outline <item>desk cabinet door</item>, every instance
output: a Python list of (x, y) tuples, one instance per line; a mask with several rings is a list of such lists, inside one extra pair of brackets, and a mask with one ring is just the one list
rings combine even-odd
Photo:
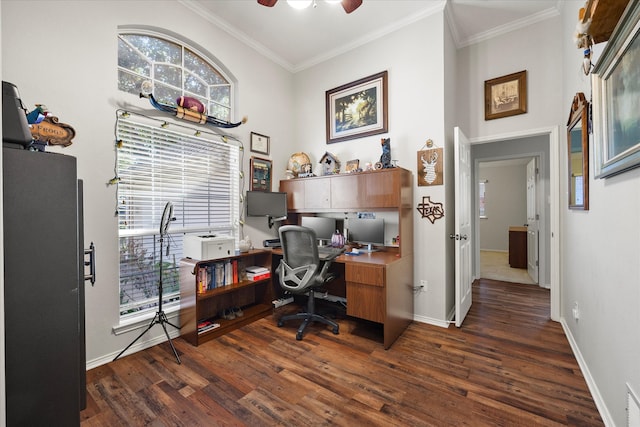
[(399, 178), (399, 171), (385, 171), (384, 173), (370, 174), (367, 179), (365, 193), (362, 201), (362, 205), (367, 207), (386, 208), (391, 208), (399, 206), (400, 193), (396, 190), (400, 188), (398, 180)]
[(287, 193), (287, 206), (288, 210), (292, 211), (297, 210), (304, 209), (305, 192), (304, 181), (296, 180), (280, 180), (280, 189), (279, 191)]
[(351, 316), (381, 323), (384, 323), (386, 310), (385, 303), (385, 288), (384, 277), (385, 271), (383, 266), (359, 265), (347, 265), (345, 268), (346, 290), (347, 296), (347, 314)]
[(304, 208), (308, 211), (328, 210), (331, 208), (331, 185), (330, 180), (326, 179), (310, 179), (304, 182), (305, 190)]
[(367, 176), (354, 174), (355, 175), (334, 176), (331, 180), (331, 191), (332, 201), (331, 206), (335, 209), (352, 209), (366, 206), (366, 197), (365, 190)]

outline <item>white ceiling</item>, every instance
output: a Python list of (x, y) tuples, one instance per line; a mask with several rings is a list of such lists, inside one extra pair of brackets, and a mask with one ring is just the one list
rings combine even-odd
[(524, 26), (558, 15), (561, 0), (363, 0), (363, 4), (351, 14), (346, 14), (339, 4), (330, 4), (322, 0), (317, 0), (317, 7), (300, 10), (296, 10), (288, 6), (285, 0), (280, 0), (271, 8), (259, 5), (256, 0), (177, 0), (184, 5), (270, 58), (288, 70), (294, 72), (299, 71), (357, 47), (439, 11), (444, 10), (457, 46), (463, 47)]

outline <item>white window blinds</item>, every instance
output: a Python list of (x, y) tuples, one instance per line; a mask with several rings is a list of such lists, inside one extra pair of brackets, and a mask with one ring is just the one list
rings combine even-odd
[[(117, 149), (118, 205), (120, 252), (120, 316), (156, 307), (158, 294), (159, 251), (164, 248), (163, 269), (163, 304), (177, 301), (179, 294), (178, 262), (182, 256), (182, 238), (185, 233), (212, 233), (231, 236), (238, 242), (237, 225), (239, 221), (239, 147), (225, 142), (220, 136), (198, 132), (194, 129), (175, 125), (167, 126), (162, 122), (142, 117), (131, 118), (128, 114), (119, 114), (116, 126)], [(171, 224), (163, 248), (158, 247), (160, 219), (167, 201), (173, 202), (175, 220)]]

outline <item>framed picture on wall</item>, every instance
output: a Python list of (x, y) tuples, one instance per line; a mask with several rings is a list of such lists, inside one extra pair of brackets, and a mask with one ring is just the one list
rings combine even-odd
[(387, 70), (326, 91), (326, 135), (328, 144), (388, 132), (387, 103)]
[(251, 157), (250, 162), (250, 175), (251, 182), (250, 186), (251, 191), (260, 191), (271, 192), (271, 187), (272, 161), (265, 159), (255, 157)]
[(489, 120), (522, 114), (527, 113), (527, 77), (526, 70), (500, 77), (485, 81), (484, 85), (485, 99), (485, 120)]
[(270, 147), (270, 137), (260, 134), (251, 131), (250, 138), (250, 150), (253, 152), (262, 154), (269, 155)]
[(640, 166), (640, 94), (640, 27), (638, 23), (640, 19), (640, 2), (631, 2), (621, 18), (592, 72), (592, 96), (593, 128), (595, 155), (595, 178), (605, 178)]

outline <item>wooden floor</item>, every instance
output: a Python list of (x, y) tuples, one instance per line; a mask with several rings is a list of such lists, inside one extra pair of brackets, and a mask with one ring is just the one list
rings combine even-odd
[(225, 425), (268, 426), (275, 425), (298, 426), (334, 425), (349, 426), (549, 426), (555, 425), (602, 426), (602, 422), (560, 324), (549, 321), (549, 291), (532, 285), (522, 285), (482, 279), (474, 284), (473, 305), (461, 329), (443, 328), (414, 322), (389, 350), (383, 350), (380, 332), (372, 325), (339, 316), (341, 334), (333, 335), (328, 327), (315, 324), (300, 342), (295, 340), (295, 322), (278, 329), (271, 315), (197, 348), (180, 339), (173, 340), (183, 362), (178, 366), (167, 342), (87, 372), (88, 405), (81, 415), (83, 426), (206, 426)]

